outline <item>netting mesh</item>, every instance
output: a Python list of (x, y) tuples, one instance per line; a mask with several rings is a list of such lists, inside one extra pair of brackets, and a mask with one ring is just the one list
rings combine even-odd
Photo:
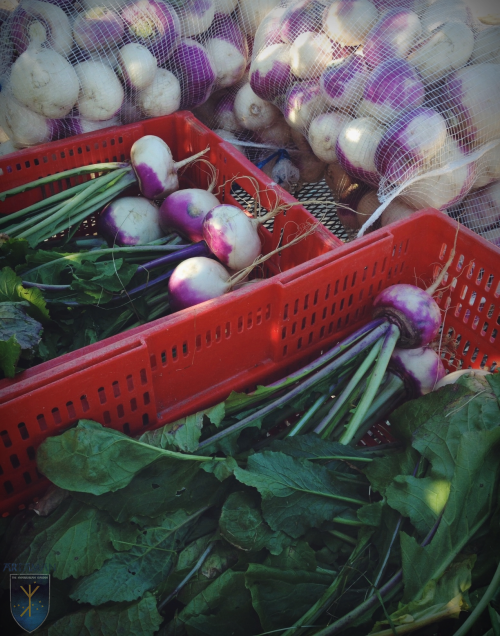
[(427, 206), (451, 212), (476, 231), (499, 243), (500, 207), (500, 21), (494, 17), (478, 21), (477, 16), (496, 12), (496, 0), (235, 0), (24, 0), (6, 19), (0, 31), (0, 125), (13, 145), (22, 147), (119, 123), (126, 123), (187, 108), (294, 193), (325, 176), (335, 199), (356, 210), (342, 215), (346, 227), (363, 231)]

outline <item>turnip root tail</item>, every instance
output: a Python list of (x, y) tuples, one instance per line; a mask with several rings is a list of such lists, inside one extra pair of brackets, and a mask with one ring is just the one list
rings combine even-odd
[(212, 194), (217, 183), (218, 171), (216, 167), (209, 160), (202, 158), (197, 160), (198, 162), (206, 165), (208, 169), (208, 173), (209, 181), (206, 190)]
[(199, 152), (192, 156), (178, 162), (174, 163), (175, 168), (178, 172), (181, 168), (196, 160), (208, 152), (210, 148), (208, 146), (207, 148)]
[(448, 270), (452, 263), (455, 256), (456, 250), (456, 246), (460, 225), (457, 221), (457, 227), (455, 235), (454, 244), (450, 253), (450, 257), (442, 269), (434, 282), (431, 286), (426, 289), (426, 292), (432, 297), (436, 291), (443, 280)]
[(300, 233), (293, 239), (284, 245), (279, 244), (276, 248), (267, 254), (262, 256), (259, 256), (252, 264), (233, 275), (229, 280), (229, 289), (233, 288), (240, 282), (245, 279), (254, 268), (263, 263), (276, 254), (294, 245), (316, 231), (316, 229), (322, 224), (319, 222), (307, 225), (305, 230)]

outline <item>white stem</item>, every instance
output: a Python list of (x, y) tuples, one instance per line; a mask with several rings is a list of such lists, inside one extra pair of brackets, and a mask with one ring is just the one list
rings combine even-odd
[(194, 161), (198, 158), (205, 154), (209, 151), (210, 147), (207, 147), (207, 148), (203, 150), (192, 156), (178, 162), (173, 163), (176, 171), (177, 171), (184, 166)]

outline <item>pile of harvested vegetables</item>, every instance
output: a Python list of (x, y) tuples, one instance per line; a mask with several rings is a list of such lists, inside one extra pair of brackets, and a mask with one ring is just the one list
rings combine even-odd
[[(428, 346), (440, 330), (432, 294), (408, 285), (394, 285), (375, 298), (374, 319), (320, 357), (290, 375), (250, 393), (233, 393), (222, 403), (135, 438), (88, 420), (44, 441), (37, 450), (37, 469), (54, 484), (33, 509), (3, 520), (4, 563), (41, 563), (53, 576), (52, 595), (57, 601), (39, 634), (72, 636), (77, 634), (254, 636), (276, 632), (287, 636), (340, 634), (474, 634), (498, 634), (499, 547), (500, 385), (499, 374), (461, 373), (445, 377), (439, 355)], [(366, 430), (388, 415), (395, 442), (377, 447), (355, 446)], [(430, 362), (423, 377), (415, 375), (427, 357)], [(8, 571), (2, 583), (8, 587)]]

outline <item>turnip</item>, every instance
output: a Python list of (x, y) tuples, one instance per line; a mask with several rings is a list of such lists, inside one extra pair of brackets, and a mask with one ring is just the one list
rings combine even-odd
[(241, 126), (248, 130), (256, 131), (270, 126), (280, 118), (281, 114), (278, 108), (272, 104), (263, 100), (254, 93), (249, 83), (245, 83), (237, 92), (234, 103), (234, 112), (236, 119)]
[(179, 109), (181, 101), (181, 89), (178, 79), (169, 71), (162, 68), (158, 68), (151, 84), (137, 93), (137, 100), (140, 110), (145, 117), (156, 117), (171, 114)]
[(426, 347), (418, 347), (420, 348), (404, 349), (395, 348), (390, 361), (388, 368), (391, 372), (395, 373), (406, 383), (410, 383), (412, 388), (413, 398), (421, 395), (425, 395), (436, 389), (438, 384), (445, 376), (446, 371), (440, 358), (433, 349)]
[[(325, 175), (325, 182), (334, 196), (335, 200), (341, 202), (346, 202), (355, 191), (359, 189), (359, 184), (351, 175), (347, 173), (339, 162), (328, 164)], [(346, 211), (346, 220), (350, 229), (357, 229), (359, 226), (357, 222), (351, 224), (351, 217), (356, 215), (355, 210), (347, 209), (339, 207), (336, 212), (344, 226), (347, 227), (343, 220), (343, 212)]]
[(332, 62), (325, 70), (321, 76), (320, 83), (324, 100), (328, 105), (338, 109), (348, 109), (358, 103), (363, 93), (364, 88), (369, 75), (368, 69), (362, 57), (354, 54), (346, 58)]
[(214, 0), (186, 0), (179, 6), (178, 13), (181, 24), (181, 34), (183, 38), (189, 38), (200, 34), (207, 30), (213, 21), (216, 9)]
[(206, 48), (194, 40), (188, 38), (182, 40), (168, 61), (167, 68), (178, 78), (181, 89), (181, 108), (192, 108), (198, 106), (207, 100), (214, 88), (217, 76), (214, 63)]
[(415, 210), (399, 197), (396, 197), (384, 210), (380, 218), (381, 226), (384, 227), (395, 222), (404, 220), (405, 219), (411, 217)]
[(161, 238), (163, 232), (160, 227), (158, 206), (144, 197), (123, 197), (116, 200), (106, 206), (98, 217), (97, 230), (110, 245), (116, 244), (121, 246), (142, 245)]
[(363, 44), (366, 37), (378, 17), (378, 12), (374, 5), (368, 0), (335, 0), (325, 9), (324, 20), (324, 30), (330, 39), (344, 46), (357, 46)]
[(380, 142), (375, 154), (375, 165), (379, 173), (385, 177), (392, 183), (401, 183), (418, 173), (429, 159), (439, 153), (444, 146), (447, 134), (446, 123), (442, 115), (435, 110), (421, 107), (401, 116), (385, 133)]
[(212, 259), (205, 257), (194, 257), (182, 261), (174, 270), (168, 283), (170, 304), (173, 311), (178, 311), (221, 296), (230, 290), (230, 274), (222, 264)]
[(446, 23), (454, 22), (471, 25), (473, 21), (472, 14), (469, 8), (463, 3), (456, 0), (437, 0), (426, 9), (422, 16), (422, 27), (425, 32), (430, 33), (435, 31)]
[(423, 105), (425, 97), (425, 89), (416, 72), (407, 61), (400, 59), (389, 59), (380, 64), (372, 73), (365, 86), (362, 99), (357, 110), (358, 116), (369, 115), (384, 123), (389, 123), (398, 115), (406, 111), (411, 110)]
[[(462, 147), (449, 136), (440, 152), (426, 162), (422, 170), (422, 176), (403, 190), (400, 196), (407, 204), (416, 209), (423, 209), (429, 207), (441, 210), (446, 210), (459, 201), (468, 193), (475, 179), (475, 163), (469, 160)], [(440, 172), (432, 174), (435, 170)]]
[(311, 31), (307, 31), (302, 33), (294, 40), (290, 50), (290, 65), (293, 74), (300, 79), (310, 79), (319, 77), (331, 62), (334, 56), (334, 46), (325, 34)]
[(78, 14), (73, 24), (73, 37), (76, 44), (81, 48), (92, 51), (114, 46), (120, 44), (123, 38), (125, 31), (125, 26), (122, 19), (116, 12), (104, 7), (98, 7), (87, 10), (86, 12)]
[(324, 110), (321, 91), (318, 81), (312, 81), (297, 82), (290, 88), (284, 96), (282, 102), (282, 110), (288, 125), (292, 128), (299, 131), (305, 131), (314, 117), (320, 112)]
[(456, 371), (452, 372), (442, 377), (436, 384), (434, 390), (438, 390), (438, 389), (448, 385), (456, 383), (458, 379), (466, 375), (472, 378), (480, 378), (485, 376), (490, 375), (490, 372), (483, 369), (463, 369)]
[(442, 79), (450, 72), (461, 67), (466, 64), (472, 53), (474, 45), (474, 35), (470, 28), (460, 22), (447, 22), (431, 35), (412, 50), (406, 59), (416, 68), (425, 84), (430, 84)]
[(280, 0), (253, 0), (250, 2), (239, 2), (238, 11), (239, 21), (244, 33), (254, 36), (259, 26), (268, 13), (280, 3)]
[(232, 205), (223, 204), (215, 207), (205, 216), (203, 227), (203, 237), (210, 249), (223, 265), (234, 271), (240, 270), (251, 265), (261, 252), (262, 246), (258, 231), (260, 225), (272, 216), (267, 215), (257, 218), (249, 216), (241, 209)]
[(286, 90), (291, 81), (290, 49), (290, 45), (286, 44), (273, 44), (260, 51), (253, 59), (250, 67), (249, 78), (250, 84), (255, 94), (267, 101), (271, 101)]
[(347, 172), (356, 178), (374, 185), (378, 185), (380, 176), (375, 165), (375, 154), (379, 144), (385, 132), (385, 128), (376, 120), (370, 117), (352, 119), (340, 131), (336, 144), (336, 153), (338, 161)]
[(318, 158), (313, 152), (307, 140), (302, 133), (297, 131), (292, 128), (291, 131), (292, 139), (299, 150), (288, 150), (294, 163), (299, 170), (300, 174), (300, 178), (297, 188), (297, 192), (304, 183), (313, 183), (321, 181), (327, 168), (327, 164)]
[(108, 120), (115, 116), (120, 109), (124, 98), (124, 90), (117, 76), (109, 66), (100, 62), (88, 61), (77, 64), (74, 68), (79, 80), (80, 86), (77, 103), (78, 112), (83, 118), (94, 121)]
[(237, 23), (230, 17), (223, 14), (216, 14), (213, 24), (207, 33), (208, 38), (205, 42), (205, 46), (213, 61), (217, 75), (216, 84), (221, 88), (232, 86), (242, 79), (246, 69), (249, 55), (247, 40)]
[(320, 32), (322, 25), (322, 17), (325, 10), (325, 3), (318, 0), (300, 0), (290, 4), (282, 16), (280, 27), (280, 32), (283, 39), (290, 44), (293, 44), (299, 36), (307, 32)]
[(155, 57), (160, 66), (170, 57), (180, 41), (180, 35), (181, 31), (179, 19), (173, 7), (162, 0), (134, 0), (124, 6), (121, 12), (121, 16), (126, 28), (126, 33), (130, 42), (136, 42), (144, 45)]
[(495, 181), (500, 180), (500, 141), (491, 149), (485, 152), (476, 162), (476, 179), (473, 185), (473, 189), (479, 189)]
[(162, 231), (166, 234), (169, 230), (173, 230), (193, 242), (203, 241), (203, 221), (210, 210), (219, 205), (219, 201), (210, 191), (194, 188), (188, 189), (178, 190), (167, 196), (160, 207), (159, 214), (159, 221)]
[(179, 162), (174, 162), (170, 148), (161, 138), (153, 135), (145, 135), (133, 143), (131, 150), (131, 164), (135, 173), (142, 195), (148, 199), (164, 198), (179, 188), (179, 182), (177, 173), (180, 168), (195, 160), (206, 152), (205, 150)]
[(0, 143), (0, 156), (5, 156), (13, 153), (18, 151), (20, 148), (16, 146), (13, 141), (9, 140)]
[(281, 37), (281, 19), (287, 8), (280, 7), (276, 7), (270, 11), (260, 23), (254, 37), (253, 46), (253, 50), (256, 55), (259, 52), (264, 48), (273, 44), (282, 43), (283, 41)]
[(417, 39), (422, 34), (422, 29), (418, 15), (410, 10), (402, 8), (388, 10), (383, 14), (376, 25), (371, 29), (366, 38), (363, 48), (364, 59), (369, 66), (374, 68), (386, 60), (397, 58), (405, 58)]
[[(81, 0), (81, 5), (86, 9), (92, 9), (98, 7), (104, 7), (112, 9), (117, 11), (130, 2), (130, 0)], [(71, 0), (68, 1), (71, 2)]]
[(456, 136), (474, 147), (500, 137), (500, 64), (483, 63), (466, 67), (453, 73), (447, 78), (443, 90), (443, 99), (453, 111), (457, 120)]
[(59, 7), (52, 3), (35, 0), (24, 0), (16, 9), (9, 22), (10, 38), (17, 52), (21, 54), (31, 45), (41, 45), (48, 46), (54, 51), (62, 55), (66, 55), (70, 53), (73, 43), (70, 21), (64, 11)]
[(321, 114), (312, 120), (308, 132), (308, 141), (314, 153), (318, 158), (327, 163), (332, 163), (337, 161), (336, 146), (338, 137), (343, 127), (353, 119), (349, 116), (333, 112)]
[(157, 63), (156, 59), (148, 49), (141, 44), (135, 43), (129, 43), (119, 49), (118, 59), (117, 72), (124, 82), (126, 86), (134, 90), (143, 90), (152, 83), (155, 77), (157, 69)]
[[(11, 69), (10, 85), (14, 96), (23, 104), (40, 115), (49, 118), (58, 118), (65, 117), (73, 108), (77, 100), (80, 86), (77, 74), (71, 65), (59, 54), (51, 49), (43, 48), (29, 48), (17, 58)], [(109, 119), (113, 113), (104, 118)]]
[(212, 120), (210, 123), (210, 127), (217, 129), (221, 129), (232, 132), (236, 132), (243, 129), (237, 120), (234, 113), (234, 103), (236, 95), (233, 93), (223, 93), (215, 103), (213, 110)]
[(470, 62), (474, 64), (487, 63), (500, 63), (500, 26), (492, 26), (483, 30), (476, 34), (475, 39), (474, 48), (470, 60)]
[(477, 232), (482, 232), (493, 229), (500, 221), (500, 182), (497, 181), (481, 189), (469, 194), (463, 201), (461, 205), (462, 214), (461, 218), (466, 226)]
[(5, 91), (0, 92), (0, 124), (7, 134), (11, 141), (21, 148), (47, 142), (59, 137), (60, 127), (59, 121), (47, 118), (34, 112), (19, 102)]

